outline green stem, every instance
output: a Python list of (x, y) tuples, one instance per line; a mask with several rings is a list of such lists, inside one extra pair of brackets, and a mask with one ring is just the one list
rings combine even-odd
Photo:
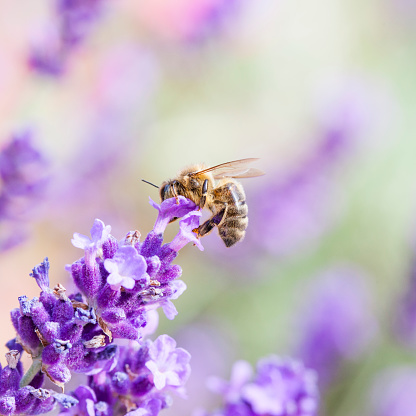
[(36, 375), (41, 369), (42, 365), (41, 357), (39, 356), (34, 358), (33, 359), (32, 364), (31, 366), (22, 378), (20, 382), (20, 387), (24, 387), (28, 385), (33, 379)]

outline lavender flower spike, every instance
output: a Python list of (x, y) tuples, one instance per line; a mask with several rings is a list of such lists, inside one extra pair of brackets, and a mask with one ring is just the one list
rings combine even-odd
[(326, 271), (313, 288), (312, 295), (299, 317), (300, 324), (298, 333), (302, 335), (297, 348), (298, 355), (305, 364), (318, 372), (320, 387), (327, 387), (339, 374), (345, 361), (352, 360), (364, 351), (370, 344), (377, 330), (377, 326), (374, 316), (371, 311), (371, 298), (367, 288), (364, 274), (356, 268), (343, 266), (334, 268)]
[(277, 356), (273, 355), (260, 360), (257, 365), (257, 372), (252, 380), (251, 375), (251, 369), (248, 363), (241, 361), (235, 364), (232, 373), (232, 381), (228, 383), (217, 379), (211, 380), (210, 384), (215, 390), (223, 395), (224, 403), (223, 409), (213, 413), (212, 416), (233, 416), (237, 415), (248, 416), (316, 416), (318, 409), (318, 394), (316, 373), (312, 370), (306, 369), (301, 362), (289, 359), (282, 359)]

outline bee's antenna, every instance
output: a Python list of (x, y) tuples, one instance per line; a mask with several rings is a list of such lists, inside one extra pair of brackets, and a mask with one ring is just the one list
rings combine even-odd
[(143, 179), (142, 180), (142, 181), (155, 187), (159, 189), (159, 187), (150, 182)]

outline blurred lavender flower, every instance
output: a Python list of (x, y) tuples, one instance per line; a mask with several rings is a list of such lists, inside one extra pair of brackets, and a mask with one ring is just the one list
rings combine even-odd
[(315, 144), (288, 168), (284, 171), (266, 170), (266, 176), (253, 182), (247, 181), (247, 203), (249, 207), (249, 227), (244, 241), (233, 249), (225, 252), (221, 247), (215, 251), (216, 258), (235, 259), (232, 264), (240, 263), (244, 265), (243, 270), (257, 271), (257, 264), (252, 267), (241, 259), (252, 258), (253, 249), (261, 256), (265, 253), (282, 258), (300, 255), (302, 251), (315, 247), (321, 238), (327, 234), (338, 222), (343, 212), (344, 204), (343, 187), (337, 183), (338, 175), (351, 157), (357, 155), (364, 149), (371, 148), (373, 135), (378, 138), (380, 134), (374, 134), (375, 130), (388, 128), (394, 111), (390, 98), (380, 86), (373, 86), (371, 82), (360, 78), (337, 78), (335, 83), (326, 81), (324, 86), (320, 87), (316, 107), (316, 122), (317, 130)]
[(33, 144), (32, 132), (27, 131), (23, 133), (14, 135), (12, 139), (0, 152), (0, 247), (0, 251), (7, 249), (19, 243), (23, 238), (25, 233), (22, 224), (27, 218), (29, 212), (33, 214), (37, 206), (41, 203), (45, 196), (48, 179), (47, 171), (48, 165), (44, 156)]
[(374, 416), (390, 416), (394, 415), (407, 416), (414, 416), (416, 407), (416, 369), (413, 367), (401, 367), (396, 368), (390, 368), (386, 370), (378, 376), (373, 388), (372, 395), (372, 402), (370, 414)]
[(214, 374), (219, 375), (228, 373), (229, 363), (233, 361), (235, 352), (237, 346), (236, 341), (233, 337), (228, 328), (223, 327), (223, 323), (216, 321), (203, 321), (205, 322), (191, 323), (183, 327), (177, 332), (175, 332), (175, 340), (191, 354), (192, 358), (192, 371), (186, 386), (187, 397), (175, 401), (172, 407), (164, 412), (165, 416), (187, 415), (191, 415), (194, 410), (198, 408), (209, 408), (211, 404), (217, 401), (215, 393), (206, 388), (206, 379)]
[(356, 102), (349, 97), (336, 108), (332, 113), (330, 121), (326, 120), (322, 137), (311, 153), (298, 163), (298, 167), (288, 172), (285, 176), (279, 175), (281, 179), (276, 181), (274, 173), (269, 175), (273, 182), (265, 184), (265, 188), (258, 190), (256, 197), (257, 202), (251, 213), (252, 223), (256, 229), (256, 233), (252, 234), (256, 244), (273, 254), (283, 256), (293, 253), (318, 239), (331, 228), (337, 216), (338, 209), (334, 204), (337, 199), (334, 194), (339, 196), (333, 178), (333, 174), (337, 165), (354, 146), (357, 133), (362, 126), (363, 122), (357, 113)]
[(181, 42), (187, 45), (198, 44), (226, 30), (227, 26), (237, 13), (241, 2), (240, 0), (157, 0), (144, 4), (136, 5), (132, 11), (138, 18), (141, 25), (151, 31), (153, 35), (168, 41)]
[(44, 75), (55, 76), (61, 75), (65, 70), (68, 57), (72, 50), (84, 40), (103, 11), (105, 0), (53, 0), (55, 16), (56, 21), (47, 25), (42, 29), (42, 33), (36, 37), (36, 41), (32, 44), (28, 59), (29, 65), (32, 69)]
[[(317, 414), (319, 400), (315, 372), (307, 369), (299, 362), (288, 359), (282, 359), (276, 356), (270, 356), (260, 360), (257, 365), (257, 371), (253, 379), (251, 366), (247, 362), (241, 361), (234, 364), (230, 382), (215, 378), (211, 378), (209, 382), (210, 388), (223, 396), (224, 408), (211, 414), (211, 416), (233, 416), (237, 415), (246, 416), (313, 416)], [(195, 415), (209, 415), (209, 413), (199, 412)]]
[[(134, 44), (125, 44), (113, 48), (98, 60), (96, 80), (88, 94), (84, 113), (88, 115), (85, 124), (83, 137), (68, 164), (57, 171), (57, 177), (53, 184), (53, 190), (59, 205), (53, 214), (67, 218), (69, 209), (82, 203), (84, 215), (96, 216), (97, 214), (110, 216), (113, 223), (118, 219), (113, 210), (108, 209), (113, 206), (114, 196), (107, 192), (108, 184), (117, 179), (126, 169), (126, 164), (132, 163), (136, 165), (141, 161), (135, 156), (133, 160), (131, 155), (140, 154), (137, 147), (142, 145), (141, 137), (137, 134), (137, 130), (142, 131), (142, 125), (152, 112), (152, 101), (159, 81), (159, 68), (152, 53)], [(115, 223), (119, 226), (125, 226), (124, 223)]]
[(371, 304), (369, 294), (365, 285), (365, 278), (360, 270), (350, 267), (338, 267), (327, 271), (315, 282), (309, 299), (302, 309), (299, 320), (299, 328), (298, 332), (301, 336), (297, 346), (297, 355), (307, 366), (316, 370), (319, 377), (319, 382), (322, 387), (327, 387), (338, 375), (345, 360), (352, 360), (364, 351), (368, 346), (375, 334), (377, 326), (369, 305)]

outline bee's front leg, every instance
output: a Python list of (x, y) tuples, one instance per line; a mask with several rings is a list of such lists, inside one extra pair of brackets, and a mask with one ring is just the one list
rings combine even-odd
[(202, 237), (210, 232), (216, 226), (221, 222), (225, 213), (225, 208), (217, 214), (212, 217), (197, 228), (196, 227), (193, 231), (199, 236), (197, 237)]

